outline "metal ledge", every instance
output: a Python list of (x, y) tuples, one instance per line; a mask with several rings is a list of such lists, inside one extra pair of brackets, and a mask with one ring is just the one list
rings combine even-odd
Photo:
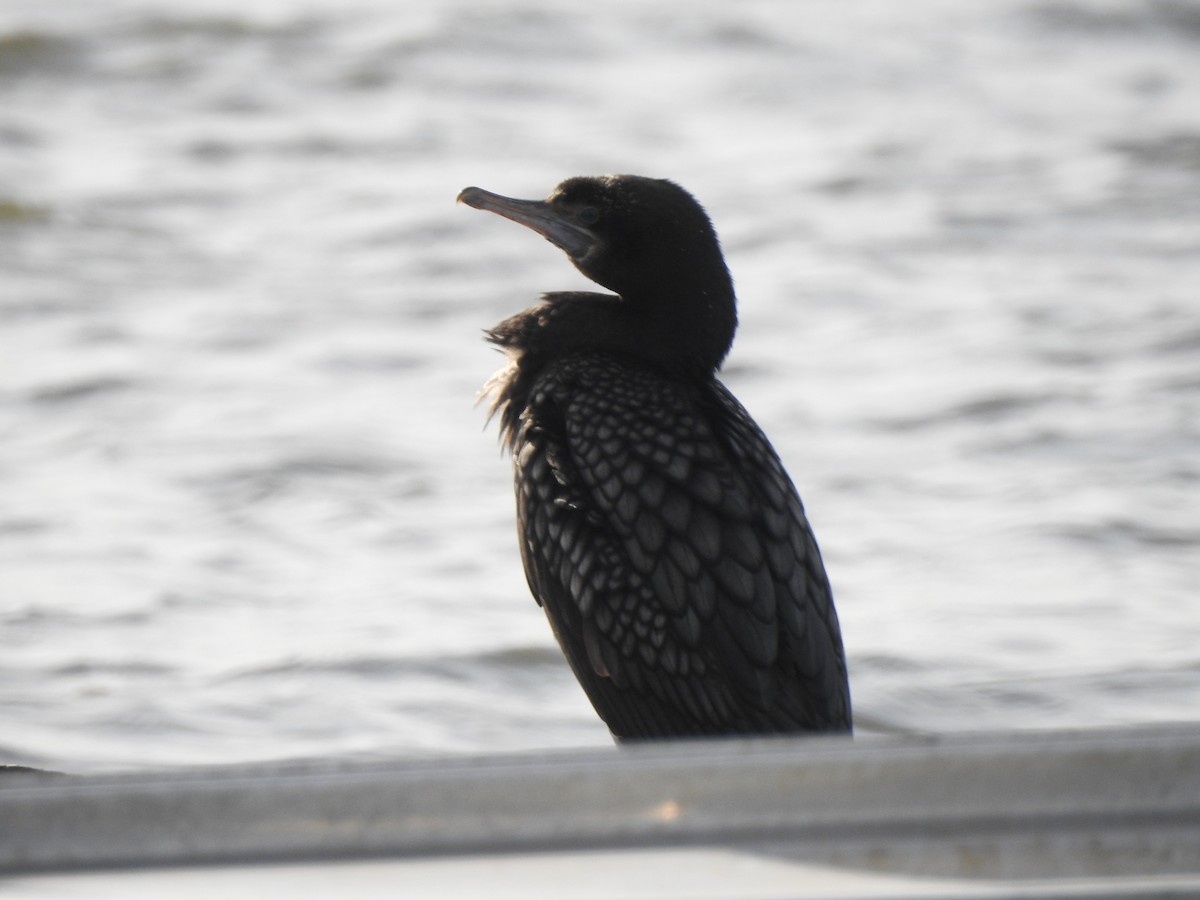
[(361, 765), (316, 764), (101, 777), (45, 779), (19, 775), (0, 777), (0, 873), (109, 868), (447, 857), (716, 848), (848, 869), (956, 879), (1116, 879), (1127, 891), (1130, 878), (1173, 876), (1153, 894), (1088, 892), (1072, 896), (1181, 896), (1200, 889), (1200, 727), (1131, 732), (1005, 734), (922, 739), (777, 739), (689, 742), (534, 755)]

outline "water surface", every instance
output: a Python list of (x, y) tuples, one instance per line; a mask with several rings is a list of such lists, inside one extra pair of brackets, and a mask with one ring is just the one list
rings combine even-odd
[(1200, 671), (1200, 15), (1192, 2), (819, 2), (671, 0), (591, 6), (536, 2), (313, 0), (4, 3), (0, 5), (0, 758), (79, 771), (317, 756), (435, 754), (608, 743), (607, 735), (566, 669), (524, 584), (515, 545), (509, 469), (474, 397), (498, 362), (480, 332), (547, 291), (585, 285), (559, 253), (520, 228), (452, 204), (465, 184), (538, 197), (567, 175), (621, 171), (672, 177), (697, 194), (715, 220), (740, 292), (742, 329), (723, 376), (771, 436), (801, 489), (826, 557), (843, 622), (861, 731), (945, 731), (1195, 721)]

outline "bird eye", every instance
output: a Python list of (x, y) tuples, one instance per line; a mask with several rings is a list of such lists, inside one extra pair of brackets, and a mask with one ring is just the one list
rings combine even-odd
[(579, 220), (585, 225), (593, 225), (599, 220), (599, 211), (594, 207), (588, 206), (582, 208), (578, 214)]

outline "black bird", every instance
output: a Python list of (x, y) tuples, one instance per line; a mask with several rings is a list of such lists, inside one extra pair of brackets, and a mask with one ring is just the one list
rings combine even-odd
[(736, 304), (733, 286), (708, 215), (689, 193), (670, 181), (627, 175), (570, 178), (543, 201), (516, 200), (468, 186), (457, 199), (527, 226), (561, 248), (584, 275), (615, 293), (547, 293), (540, 304), (506, 320), (486, 334), (511, 360), (487, 385), (514, 461), (519, 539), (527, 580), (579, 682), (617, 740), (759, 733), (851, 730), (850, 699), (841, 636), (827, 577), (799, 496), (765, 435), (716, 375), (736, 332)]

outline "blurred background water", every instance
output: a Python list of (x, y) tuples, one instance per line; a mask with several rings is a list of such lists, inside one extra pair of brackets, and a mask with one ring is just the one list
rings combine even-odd
[(856, 707), (862, 732), (1047, 728), (1197, 720), (1200, 670), (1200, 4), (1186, 0), (912, 0), (555, 3), (550, 0), (116, 0), (0, 3), (0, 759), (83, 771), (305, 757), (456, 753), (609, 743), (525, 589), (515, 544), (509, 466), (474, 397), (500, 361), (480, 333), (546, 291), (586, 285), (559, 252), (522, 229), (453, 204), (465, 184), (536, 198), (570, 175), (623, 171), (674, 178), (697, 195), (715, 220), (740, 292), (742, 328), (723, 376), (771, 436), (803, 493), (827, 560), (845, 631)]

